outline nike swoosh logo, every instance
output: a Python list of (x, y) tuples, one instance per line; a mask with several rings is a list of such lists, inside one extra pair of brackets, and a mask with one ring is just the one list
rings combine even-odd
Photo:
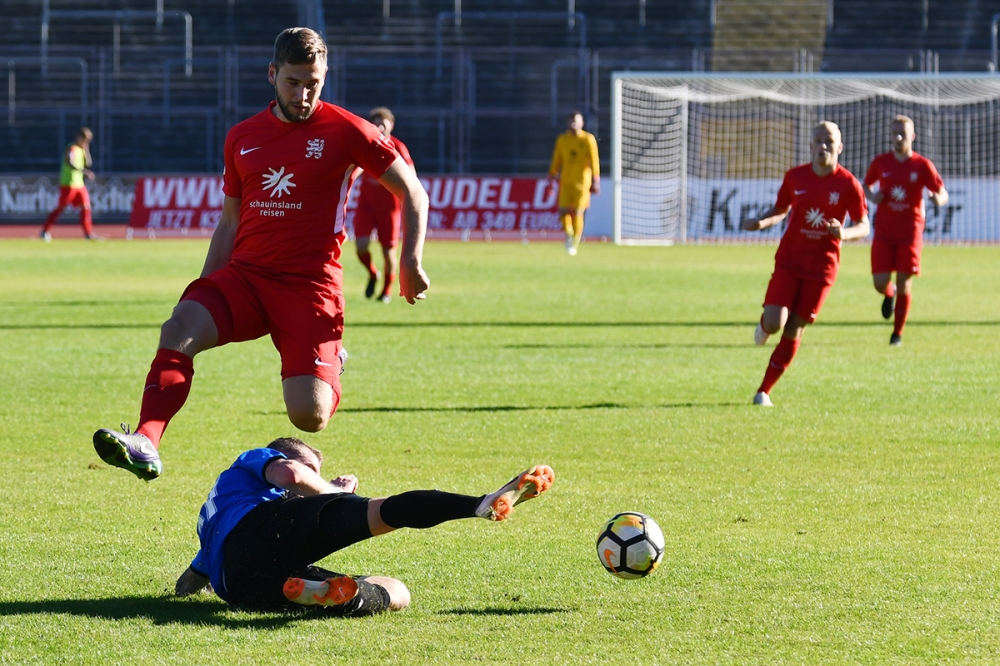
[(240, 154), (241, 156), (254, 151), (260, 149), (260, 147), (253, 147), (255, 148), (246, 149), (242, 149), (240, 150)]
[(794, 193), (796, 195), (801, 195), (806, 193), (808, 191), (806, 190), (795, 190)]
[(332, 367), (333, 367), (333, 364), (322, 362), (319, 358), (315, 359), (315, 363), (317, 366)]

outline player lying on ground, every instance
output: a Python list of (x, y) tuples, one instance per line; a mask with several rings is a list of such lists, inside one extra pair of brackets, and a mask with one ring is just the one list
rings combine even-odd
[(193, 357), (206, 349), (269, 335), (280, 354), (283, 396), (289, 420), (302, 431), (322, 431), (340, 402), (341, 388), (339, 378), (346, 355), (342, 347), (344, 316), (343, 275), (340, 263), (347, 195), (359, 166), (400, 199), (406, 228), (400, 261), (400, 293), (411, 305), (422, 298), (430, 283), (421, 266), (428, 198), (415, 174), (378, 129), (365, 120), (319, 99), (327, 71), (327, 48), (320, 35), (304, 27), (279, 33), (267, 74), (276, 94), (268, 109), (232, 127), (225, 142), (224, 200), (221, 220), (212, 238), (201, 277), (190, 284), (161, 331), (159, 345), (144, 385), (138, 426), (133, 433), (101, 429), (92, 438), (99, 457), (148, 481), (160, 476), (159, 442), (167, 426), (188, 399), (194, 372)]
[(478, 517), (496, 521), (506, 520), (515, 506), (548, 490), (555, 478), (551, 468), (540, 464), (518, 475), (494, 493), (476, 497), (433, 490), (415, 490), (376, 500), (354, 494), (359, 480), (350, 474), (326, 482), (321, 475), (322, 453), (295, 438), (279, 438), (264, 448), (247, 451), (219, 476), (199, 514), (198, 533), (201, 547), (193, 562), (177, 581), (176, 594), (183, 596), (196, 592), (211, 584), (216, 594), (231, 604), (251, 609), (274, 610), (316, 605), (336, 614), (364, 615), (407, 607), (411, 596), (400, 580), (377, 576), (346, 576), (314, 566), (316, 561), (360, 541), (404, 527), (426, 529), (450, 520)]
[[(746, 230), (765, 229), (780, 223), (791, 210), (791, 217), (775, 256), (775, 267), (765, 295), (762, 316), (754, 335), (756, 345), (763, 345), (771, 334), (783, 330), (782, 337), (771, 356), (763, 381), (752, 401), (757, 405), (771, 406), (770, 391), (794, 358), (806, 326), (814, 322), (837, 276), (841, 241), (862, 239), (868, 235), (870, 228), (864, 194), (858, 180), (838, 163), (843, 147), (839, 126), (825, 121), (814, 128), (810, 145), (812, 163), (795, 167), (786, 173), (774, 206), (759, 218), (742, 221)], [(854, 225), (846, 226), (848, 216)]]
[[(913, 276), (919, 275), (925, 217), (923, 190), (927, 189), (935, 206), (944, 206), (949, 198), (940, 175), (931, 161), (912, 150), (915, 134), (913, 121), (907, 116), (899, 115), (892, 121), (890, 136), (893, 150), (878, 156), (872, 161), (863, 183), (866, 196), (877, 205), (871, 254), (872, 273), (875, 289), (883, 295), (882, 315), (886, 320), (894, 316), (894, 326), (889, 345), (898, 346), (903, 342), (901, 336), (911, 304)], [(892, 272), (896, 272), (896, 284), (891, 283)]]

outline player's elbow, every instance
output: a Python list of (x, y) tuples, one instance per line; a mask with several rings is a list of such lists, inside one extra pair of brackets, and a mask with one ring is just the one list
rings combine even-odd
[(307, 483), (311, 477), (312, 470), (297, 461), (284, 459), (279, 459), (269, 465), (266, 470), (266, 478), (268, 482), (280, 488), (286, 489), (292, 489), (297, 488)]

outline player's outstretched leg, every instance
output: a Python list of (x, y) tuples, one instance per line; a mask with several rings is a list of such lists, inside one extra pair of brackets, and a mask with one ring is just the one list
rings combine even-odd
[(283, 586), (283, 594), (290, 601), (294, 603), (309, 606), (337, 606), (342, 605), (358, 596), (359, 588), (358, 584), (353, 578), (342, 576), (322, 581), (313, 581), (300, 578), (289, 578)]
[(156, 449), (147, 437), (138, 433), (130, 433), (128, 427), (123, 424), (124, 433), (102, 428), (94, 433), (93, 440), (95, 449), (100, 458), (108, 464), (122, 468), (134, 474), (142, 480), (150, 481), (159, 477), (162, 472), (162, 464)]
[(537, 465), (519, 474), (497, 491), (484, 497), (475, 513), (479, 517), (495, 521), (501, 521), (508, 518), (514, 507), (524, 501), (534, 498), (547, 491), (554, 481), (554, 471), (548, 465)]

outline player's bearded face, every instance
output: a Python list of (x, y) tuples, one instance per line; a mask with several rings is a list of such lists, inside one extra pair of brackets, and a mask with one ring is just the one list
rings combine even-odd
[(283, 64), (277, 70), (272, 63), (269, 68), (269, 80), (275, 87), (275, 97), (281, 118), (288, 122), (303, 122), (311, 116), (317, 107), (325, 78), (327, 69), (325, 60), (318, 60), (313, 64)]

